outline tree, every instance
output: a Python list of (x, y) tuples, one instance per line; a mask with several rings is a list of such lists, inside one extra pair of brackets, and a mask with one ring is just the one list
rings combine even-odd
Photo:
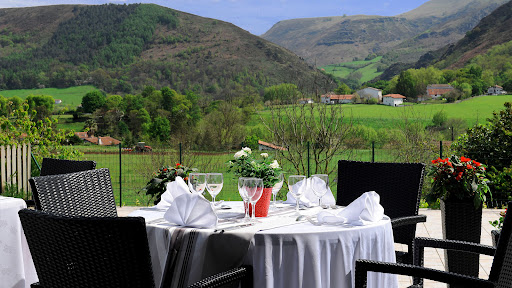
[(97, 90), (89, 92), (82, 98), (82, 107), (85, 113), (93, 113), (96, 109), (100, 108), (105, 105), (106, 101), (106, 98), (104, 94)]
[(416, 84), (410, 71), (406, 70), (407, 71), (402, 71), (399, 76), (398, 79), (396, 86), (396, 92), (409, 98), (415, 98), (417, 97), (416, 90)]
[(433, 124), (438, 127), (439, 127), (443, 126), (445, 122), (446, 122), (448, 118), (446, 112), (445, 112), (442, 110), (435, 113), (432, 119)]
[[(38, 120), (42, 120), (47, 117), (51, 117), (53, 110), (55, 101), (52, 96), (46, 95), (28, 95), (25, 101), (29, 106), (30, 113), (34, 119)], [(32, 111), (35, 111), (35, 115), (33, 115)]]
[(352, 89), (345, 84), (343, 83), (341, 83), (338, 88), (334, 90), (335, 93), (339, 95), (347, 95), (352, 93)]
[(284, 83), (282, 84), (276, 85), (265, 88), (264, 93), (264, 102), (271, 101), (279, 101), (284, 104), (288, 103), (292, 103), (297, 99), (301, 98), (301, 93), (298, 88), (295, 84)]
[(149, 133), (152, 138), (158, 141), (165, 141), (169, 139), (171, 131), (171, 126), (169, 120), (163, 117), (157, 116), (151, 124)]

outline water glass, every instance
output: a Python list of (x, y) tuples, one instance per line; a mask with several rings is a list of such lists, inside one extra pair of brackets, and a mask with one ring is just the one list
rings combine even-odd
[(203, 194), (206, 187), (206, 174), (204, 173), (196, 173), (194, 172), (189, 174), (188, 179), (188, 186), (190, 190), (192, 193)]
[(314, 194), (319, 198), (319, 206), (322, 206), (321, 198), (326, 194), (329, 188), (329, 176), (326, 174), (313, 174), (310, 180), (310, 185), (312, 189)]
[(206, 187), (209, 193), (212, 197), (212, 203), (214, 207), (215, 205), (215, 199), (218, 194), (219, 194), (223, 187), (223, 174), (221, 173), (207, 173), (206, 176)]
[(253, 222), (257, 222), (255, 218), (255, 206), (257, 201), (261, 198), (263, 190), (263, 180), (259, 178), (246, 178), (244, 181), (244, 188), (247, 193), (250, 204), (252, 204), (252, 210), (251, 221)]
[(241, 197), (243, 201), (244, 205), (245, 215), (243, 221), (248, 221), (250, 220), (249, 215), (249, 198), (247, 192), (244, 187), (244, 182), (247, 177), (239, 177), (238, 180), (238, 190)]
[(276, 200), (276, 196), (282, 187), (284, 183), (284, 175), (285, 174), (281, 173), (276, 177), (278, 178), (278, 182), (272, 187), (273, 201), (272, 207), (273, 209), (277, 209)]
[(302, 175), (290, 175), (288, 179), (288, 185), (290, 193), (293, 195), (296, 200), (296, 214), (300, 216), (299, 209), (299, 204), (300, 198), (304, 192), (304, 191), (306, 187), (306, 176)]

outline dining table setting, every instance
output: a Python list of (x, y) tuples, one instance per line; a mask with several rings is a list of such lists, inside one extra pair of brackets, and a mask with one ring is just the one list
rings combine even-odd
[[(394, 241), (390, 218), (385, 215), (385, 211), (379, 203), (380, 197), (375, 191), (368, 191), (345, 207), (335, 205), (335, 199), (328, 185), (328, 176), (321, 174), (308, 177), (301, 175), (279, 176), (271, 192), (275, 196), (285, 182), (288, 189), (286, 201), (269, 200), (270, 196), (261, 203), (264, 188), (262, 179), (251, 177), (239, 177), (238, 188), (242, 201), (216, 201), (215, 197), (221, 192), (223, 183), (222, 173), (190, 173), (187, 182), (179, 176), (173, 181), (168, 183), (159, 203), (152, 207), (144, 207), (132, 212), (129, 216), (140, 216), (145, 218), (154, 277), (157, 286), (174, 287), (184, 286), (219, 272), (243, 265), (252, 265), (254, 287), (354, 287), (356, 259), (366, 259), (378, 261), (395, 262)], [(369, 273), (368, 287), (398, 287), (397, 277), (391, 274)], [(207, 191), (212, 197), (212, 201), (207, 200), (204, 195)]]

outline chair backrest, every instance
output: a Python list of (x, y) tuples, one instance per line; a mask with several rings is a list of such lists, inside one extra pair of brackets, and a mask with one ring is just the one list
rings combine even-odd
[(71, 173), (95, 169), (96, 165), (96, 161), (85, 161), (65, 160), (49, 158), (43, 158), (41, 169), (40, 176), (44, 176), (62, 174)]
[(91, 170), (73, 173), (34, 177), (29, 180), (35, 200), (36, 209), (55, 214), (71, 216), (116, 217), (117, 213), (109, 171), (106, 167), (101, 169)]
[(154, 287), (153, 274), (144, 217), (74, 217), (60, 216), (38, 211), (25, 209), (19, 211), (19, 215), (40, 283), (42, 287)]
[[(346, 206), (356, 199), (365, 192), (370, 191), (376, 191), (380, 196), (380, 202), (384, 209), (385, 214), (392, 218), (418, 215), (419, 205), (423, 183), (423, 176), (425, 168), (425, 164), (421, 163), (375, 163), (355, 161), (341, 160), (338, 163), (337, 205)], [(415, 233), (415, 225), (409, 226), (399, 227), (400, 233), (394, 233), (396, 243), (411, 244)]]
[[(507, 210), (507, 212), (505, 216), (500, 236), (498, 242), (492, 266), (489, 275), (489, 280), (499, 284), (495, 287), (509, 287), (512, 282), (512, 212)], [(512, 202), (508, 202), (508, 208), (512, 207)]]

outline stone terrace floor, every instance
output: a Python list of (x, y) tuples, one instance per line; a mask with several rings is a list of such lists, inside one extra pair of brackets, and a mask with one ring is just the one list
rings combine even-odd
[[(418, 237), (429, 237), (442, 239), (441, 212), (438, 210), (420, 209), (420, 214), (427, 215), (427, 222), (418, 225), (416, 235)], [(505, 210), (489, 209), (483, 209), (482, 224), (481, 243), (487, 245), (492, 245), (491, 232), (494, 228), (488, 223), (499, 218), (499, 213)], [(425, 267), (444, 270), (444, 253), (442, 249), (425, 248)], [(480, 278), (487, 279), (491, 268), (493, 257), (482, 255), (480, 257)], [(133, 211), (141, 207), (124, 206), (126, 207), (117, 207), (119, 216), (126, 216)], [(399, 276), (399, 287), (407, 287), (413, 283), (411, 277)], [(446, 284), (425, 280), (424, 288), (431, 288), (446, 287)], [(405, 245), (395, 244), (397, 249), (405, 249)]]

